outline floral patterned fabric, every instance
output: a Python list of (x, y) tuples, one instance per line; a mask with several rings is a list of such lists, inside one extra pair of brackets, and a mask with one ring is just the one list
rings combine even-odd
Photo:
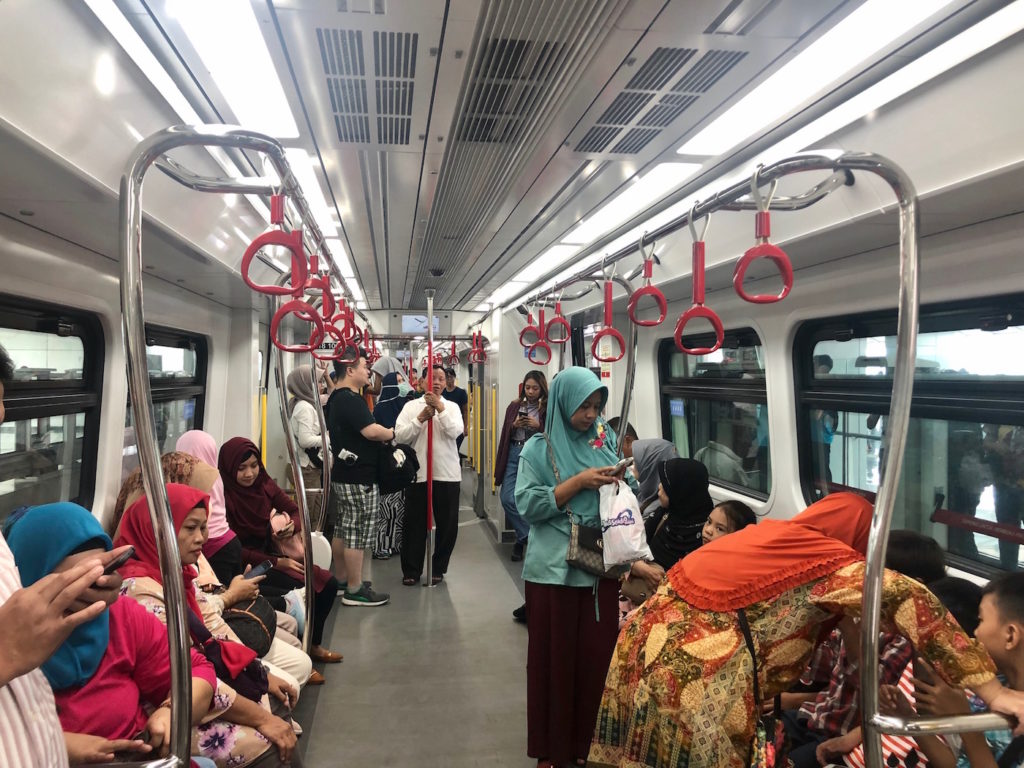
[[(666, 768), (691, 765), (739, 768), (746, 765), (755, 723), (751, 660), (734, 612), (702, 611), (689, 606), (667, 581), (643, 605), (620, 633), (606, 682), (589, 759), (594, 766)], [(860, 615), (864, 565), (861, 561), (745, 608), (758, 653), (759, 683), (765, 700), (786, 690), (799, 678), (817, 642), (820, 631), (841, 615)], [(949, 683), (963, 687), (993, 679), (995, 669), (987, 653), (962, 631), (934, 596), (916, 582), (886, 570), (883, 589), (882, 630), (906, 635)]]
[[(237, 693), (219, 678), (209, 713), (202, 724), (193, 729), (191, 752), (214, 760), (219, 768), (237, 768), (248, 765), (270, 748), (270, 742), (256, 728), (231, 723), (219, 718), (233, 704)], [(147, 577), (128, 578), (122, 584), (121, 593), (133, 599), (166, 624), (166, 611), (161, 584), (155, 580)], [(238, 642), (238, 638), (208, 602), (205, 593), (198, 589), (196, 598), (202, 610), (204, 621), (218, 640), (229, 640)], [(271, 706), (265, 694), (260, 704), (269, 711)]]

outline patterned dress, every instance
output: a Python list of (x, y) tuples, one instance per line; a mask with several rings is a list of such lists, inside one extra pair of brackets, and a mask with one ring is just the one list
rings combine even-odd
[[(592, 766), (671, 768), (686, 766), (745, 767), (755, 724), (751, 659), (734, 612), (703, 611), (689, 606), (666, 580), (620, 633), (606, 682), (589, 759)], [(859, 562), (745, 608), (757, 650), (760, 687), (765, 699), (787, 690), (799, 678), (814, 648), (823, 625), (844, 614), (860, 615), (865, 563)], [(967, 637), (940, 603), (918, 583), (886, 570), (883, 588), (882, 630), (904, 634), (952, 685), (969, 686), (993, 679), (995, 672), (990, 657), (975, 641)]]

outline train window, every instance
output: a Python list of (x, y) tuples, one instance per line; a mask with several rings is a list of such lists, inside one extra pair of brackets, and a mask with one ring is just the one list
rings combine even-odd
[[(201, 429), (204, 406), (207, 358), (207, 342), (205, 337), (187, 334), (176, 330), (146, 326), (147, 345), (146, 350), (153, 406), (154, 423), (159, 451), (165, 453), (174, 450), (178, 438), (188, 430)], [(126, 477), (138, 465), (137, 450), (130, 402), (126, 415), (122, 467), (122, 477)]]
[[(913, 529), (934, 537), (944, 545), (956, 565), (979, 573), (1024, 567), (1019, 551), (1024, 539), (1024, 389), (1024, 367), (1012, 352), (1024, 338), (1024, 297), (1012, 296), (922, 309), (911, 417), (893, 527)], [(851, 487), (874, 494), (880, 484), (895, 345), (895, 312), (806, 323), (798, 332), (793, 353), (797, 368), (801, 470), (806, 499), (812, 500), (834, 490)]]
[(13, 381), (5, 387), (6, 420), (0, 427), (0, 520), (18, 507), (67, 500), (91, 506), (94, 488), (104, 347), (101, 325), (95, 316), (61, 307), (0, 296), (0, 343), (11, 356), (15, 368)]
[[(659, 347), (659, 365), (664, 437), (674, 442), (681, 456), (697, 459), (707, 466), (713, 482), (736, 489), (753, 496), (767, 498), (771, 489), (771, 466), (769, 429), (762, 349), (756, 333), (748, 328), (728, 332), (722, 349), (708, 355), (690, 356), (679, 352), (672, 339), (663, 339)], [(712, 346), (712, 339), (697, 336), (684, 339), (689, 347)]]

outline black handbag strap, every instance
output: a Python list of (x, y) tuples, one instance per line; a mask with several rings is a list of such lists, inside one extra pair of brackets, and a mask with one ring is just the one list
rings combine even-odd
[[(755, 704), (755, 716), (760, 716), (762, 702), (759, 685), (758, 676), (758, 666), (756, 653), (746, 614), (744, 608), (739, 608), (737, 611), (739, 625), (752, 660), (753, 670), (753, 689)], [(774, 708), (773, 714), (778, 718), (781, 714), (781, 694), (774, 697)]]

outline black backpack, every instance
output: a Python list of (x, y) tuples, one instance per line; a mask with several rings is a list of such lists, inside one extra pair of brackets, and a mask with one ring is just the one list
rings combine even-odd
[(381, 494), (392, 494), (403, 490), (415, 482), (420, 465), (414, 450), (410, 445), (397, 443), (381, 446), (378, 467), (378, 483)]

